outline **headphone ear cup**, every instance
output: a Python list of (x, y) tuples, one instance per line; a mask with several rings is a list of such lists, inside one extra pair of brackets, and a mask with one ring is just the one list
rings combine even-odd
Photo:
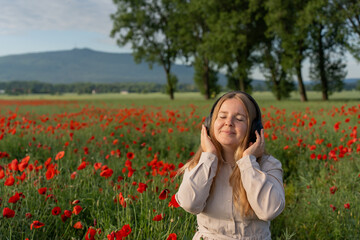
[(250, 134), (249, 141), (250, 142), (254, 143), (256, 140), (256, 136), (255, 131), (256, 131), (260, 134), (261, 129), (263, 129), (263, 126), (260, 120), (256, 120), (258, 121), (253, 121), (251, 130)]
[(208, 115), (204, 121), (204, 123), (203, 123), (206, 128), (207, 132), (207, 133), (210, 137), (210, 132), (209, 134), (210, 130), (211, 120), (211, 114), (209, 117)]

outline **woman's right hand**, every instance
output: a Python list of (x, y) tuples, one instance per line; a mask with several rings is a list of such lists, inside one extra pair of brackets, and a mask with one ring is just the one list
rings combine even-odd
[(203, 124), (202, 126), (201, 133), (201, 147), (203, 151), (204, 152), (208, 152), (212, 153), (216, 155), (216, 151), (217, 153), (215, 146), (212, 142), (210, 137), (208, 136), (206, 128)]

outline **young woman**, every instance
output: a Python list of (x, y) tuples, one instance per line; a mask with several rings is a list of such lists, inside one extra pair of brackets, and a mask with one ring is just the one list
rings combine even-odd
[(264, 132), (261, 122), (261, 112), (255, 100), (249, 95), (243, 92), (237, 91), (227, 93), (216, 101), (201, 131), (201, 144), (196, 154), (180, 171), (184, 173), (182, 182), (175, 197), (180, 206), (186, 211), (197, 215), (198, 227), (193, 239), (216, 240), (244, 239), (249, 240), (262, 239), (271, 239), (270, 226), (270, 221), (280, 214), (285, 206), (285, 195), (283, 185), (281, 162), (270, 155), (266, 154)]

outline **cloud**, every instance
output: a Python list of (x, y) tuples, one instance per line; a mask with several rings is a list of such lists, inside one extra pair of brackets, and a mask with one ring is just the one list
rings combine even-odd
[(90, 31), (99, 33), (109, 35), (112, 27), (112, 22), (109, 15), (116, 11), (116, 7), (111, 0), (25, 0), (0, 0), (0, 35), (10, 35), (22, 34), (32, 30), (77, 30)]

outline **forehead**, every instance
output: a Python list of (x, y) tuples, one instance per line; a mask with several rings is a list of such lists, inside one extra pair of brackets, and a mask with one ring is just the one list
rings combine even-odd
[(247, 115), (246, 112), (245, 106), (242, 101), (239, 100), (235, 98), (231, 98), (224, 101), (220, 107), (219, 112), (227, 112), (240, 114)]

